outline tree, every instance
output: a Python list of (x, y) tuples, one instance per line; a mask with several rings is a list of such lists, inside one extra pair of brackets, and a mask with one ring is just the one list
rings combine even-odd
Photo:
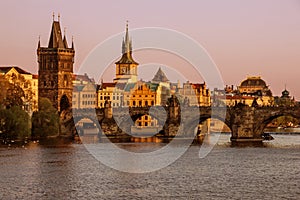
[(18, 106), (14, 106), (8, 109), (0, 109), (0, 135), (2, 139), (6, 140), (10, 140), (25, 139), (25, 138), (30, 136), (30, 118), (28, 114)]
[(59, 131), (59, 116), (57, 111), (53, 106), (51, 102), (48, 98), (40, 98), (38, 108), (39, 106), (39, 110), (33, 113), (32, 120), (32, 137), (35, 138), (45, 138), (49, 136), (53, 136), (58, 135)]
[(33, 94), (30, 81), (25, 79), (23, 75), (17, 74), (11, 73), (13, 74), (0, 75), (0, 85), (2, 90), (0, 96), (0, 103), (1, 107), (9, 108), (15, 106), (24, 106), (24, 103), (32, 100), (34, 94)]

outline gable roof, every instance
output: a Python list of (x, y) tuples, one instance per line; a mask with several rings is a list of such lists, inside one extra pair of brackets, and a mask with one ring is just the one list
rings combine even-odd
[(30, 75), (32, 74), (24, 70), (19, 67), (15, 66), (8, 66), (6, 67), (0, 67), (0, 73), (4, 73), (5, 74), (9, 72), (10, 70), (14, 68), (18, 73), (22, 74), (26, 74)]

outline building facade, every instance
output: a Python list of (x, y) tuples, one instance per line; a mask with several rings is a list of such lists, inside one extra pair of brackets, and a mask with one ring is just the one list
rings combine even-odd
[(124, 89), (124, 93), (123, 97), (124, 101), (124, 106), (133, 107), (139, 107), (150, 106), (159, 105), (157, 101), (157, 92), (156, 92), (159, 85), (159, 84), (147, 82), (137, 81), (139, 82), (127, 84)]
[[(258, 105), (259, 106), (273, 106), (274, 104), (274, 98), (271, 91), (265, 81), (259, 76), (250, 76), (243, 80), (237, 88), (237, 92), (235, 95), (238, 103), (239, 102), (244, 103), (247, 105), (251, 106), (254, 100), (254, 98)], [(240, 99), (240, 101), (237, 100)]]
[(183, 87), (178, 89), (178, 93), (181, 97), (182, 98), (181, 101), (188, 101), (188, 104), (191, 106), (209, 106), (211, 105), (211, 101), (210, 94), (211, 96), (209, 89), (206, 88), (206, 84), (204, 83), (200, 84), (196, 83), (191, 83), (188, 81), (185, 83), (183, 83)]
[[(105, 102), (107, 100), (111, 102), (111, 105), (114, 109), (114, 107), (118, 107), (122, 106), (123, 98), (123, 90), (115, 85), (117, 84), (115, 83), (102, 83), (98, 86), (97, 93), (97, 107), (100, 108), (104, 108)], [(120, 86), (119, 83), (118, 86)], [(123, 84), (122, 85), (123, 87)]]

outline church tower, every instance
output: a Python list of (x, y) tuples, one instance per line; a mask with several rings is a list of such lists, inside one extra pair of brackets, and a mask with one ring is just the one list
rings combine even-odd
[(125, 40), (123, 37), (122, 46), (122, 56), (120, 60), (115, 63), (116, 65), (116, 77), (114, 80), (115, 83), (133, 83), (137, 82), (137, 69), (138, 63), (134, 61), (134, 60), (132, 56), (132, 42), (130, 38), (129, 40), (128, 27), (128, 23), (127, 21), (126, 27)]
[(72, 83), (73, 75), (73, 66), (75, 53), (73, 41), (72, 40), (72, 45), (69, 49), (66, 37), (66, 33), (64, 30), (64, 36), (63, 38), (60, 26), (60, 16), (58, 16), (58, 21), (55, 21), (53, 14), (53, 20), (48, 47), (40, 47), (40, 40), (38, 43), (37, 53), (38, 57), (38, 98), (49, 98), (53, 105), (58, 111), (62, 111), (72, 106), (72, 95), (73, 87)]

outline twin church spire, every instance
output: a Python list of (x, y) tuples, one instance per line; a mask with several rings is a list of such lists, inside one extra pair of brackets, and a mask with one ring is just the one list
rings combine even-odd
[(123, 37), (122, 48), (122, 54), (129, 53), (133, 52), (132, 51), (132, 42), (130, 38), (129, 39), (128, 26), (128, 22), (127, 20), (126, 27), (125, 40)]
[(125, 34), (125, 38), (123, 38), (122, 45), (122, 56), (120, 60), (115, 63), (116, 64), (137, 64), (139, 63), (135, 62), (132, 56), (132, 40), (130, 38), (128, 30), (128, 22), (127, 20)]

